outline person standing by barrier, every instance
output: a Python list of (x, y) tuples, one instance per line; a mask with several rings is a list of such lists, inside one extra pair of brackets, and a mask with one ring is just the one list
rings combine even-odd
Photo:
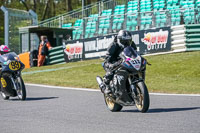
[(52, 48), (50, 43), (47, 38), (47, 36), (41, 36), (41, 43), (39, 44), (38, 51), (38, 64), (37, 65), (38, 67), (43, 66), (43, 65), (45, 61), (46, 55), (48, 55), (48, 50), (50, 50)]

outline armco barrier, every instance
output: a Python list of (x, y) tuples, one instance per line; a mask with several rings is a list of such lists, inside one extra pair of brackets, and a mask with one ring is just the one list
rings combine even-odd
[(200, 50), (200, 24), (195, 24), (191, 25), (188, 25), (184, 26), (186, 27), (186, 39), (187, 37), (186, 41), (186, 45), (187, 51), (191, 51)]
[(49, 62), (47, 63), (51, 65), (52, 64), (57, 64), (65, 62), (64, 57), (63, 46), (58, 46), (56, 47), (55, 47), (50, 50), (49, 49), (49, 54), (48, 56)]
[(172, 44), (171, 42), (172, 46), (172, 50), (176, 52), (177, 51), (191, 51), (200, 50), (200, 24), (194, 24), (190, 25), (185, 25), (175, 26), (171, 27), (171, 32)]
[(184, 25), (178, 25), (180, 26), (175, 26), (171, 27), (171, 41), (172, 39), (171, 45), (172, 51), (178, 52), (185, 51), (186, 51), (186, 45), (185, 40), (186, 42), (186, 36), (185, 32), (186, 30)]

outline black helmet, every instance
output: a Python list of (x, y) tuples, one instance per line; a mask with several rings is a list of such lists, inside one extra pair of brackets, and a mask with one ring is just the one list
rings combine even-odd
[(130, 46), (132, 42), (132, 37), (130, 32), (129, 31), (121, 30), (120, 30), (117, 36), (117, 42), (120, 46), (124, 47), (125, 46)]

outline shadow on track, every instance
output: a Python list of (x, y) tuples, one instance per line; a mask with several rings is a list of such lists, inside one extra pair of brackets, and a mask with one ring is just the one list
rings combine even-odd
[(183, 108), (161, 108), (153, 109), (149, 109), (148, 113), (158, 113), (167, 112), (171, 112), (184, 111), (193, 110), (200, 109), (200, 107), (187, 107)]
[(27, 97), (25, 101), (33, 101), (42, 100), (46, 100), (58, 98), (59, 97), (29, 97), (28, 99)]
[[(149, 109), (147, 113), (162, 113), (171, 112), (184, 111), (193, 110), (200, 109), (200, 107), (188, 107), (184, 108), (163, 108)], [(140, 112), (137, 110), (123, 110), (120, 112)]]
[[(46, 100), (58, 98), (60, 97), (28, 97), (28, 99), (27, 97), (25, 101), (33, 101), (42, 100)], [(12, 101), (21, 101), (17, 98), (13, 99), (9, 99)]]

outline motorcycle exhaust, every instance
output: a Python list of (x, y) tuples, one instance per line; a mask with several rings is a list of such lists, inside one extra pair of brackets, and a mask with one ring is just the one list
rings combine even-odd
[(103, 83), (103, 79), (101, 77), (97, 76), (96, 78), (97, 82), (99, 85), (99, 87), (102, 93), (103, 93), (105, 88)]
[(99, 85), (102, 85), (103, 83), (103, 81), (101, 77), (97, 76), (96, 79)]

